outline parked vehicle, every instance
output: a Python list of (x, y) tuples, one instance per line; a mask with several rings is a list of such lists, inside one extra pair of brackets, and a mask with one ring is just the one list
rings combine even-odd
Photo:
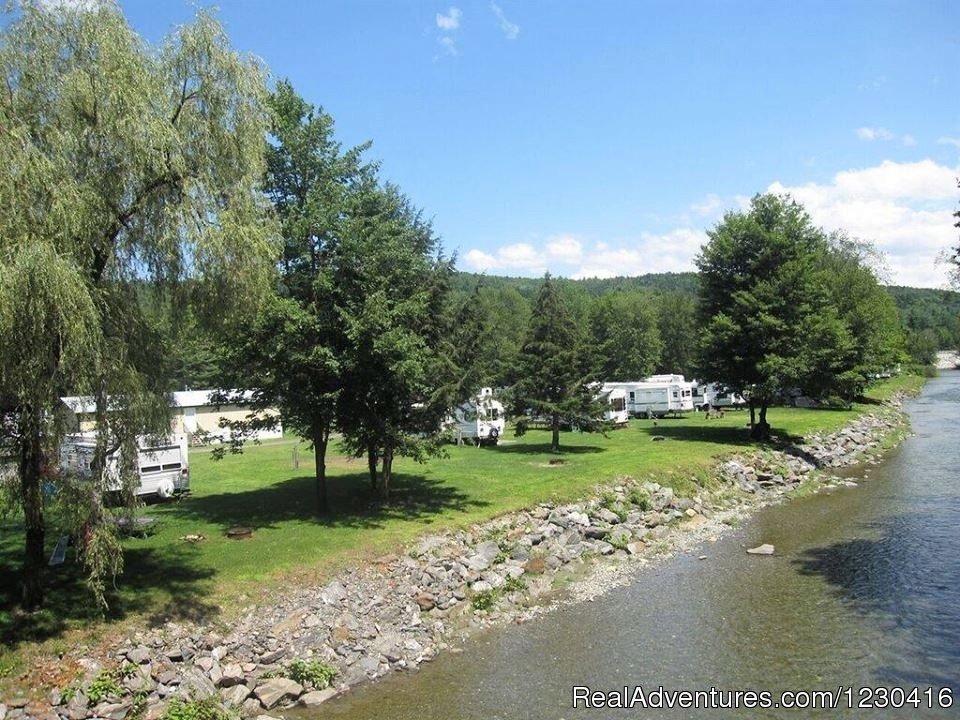
[(604, 412), (604, 420), (617, 426), (626, 425), (629, 421), (630, 416), (626, 404), (626, 390), (615, 388), (607, 391), (601, 391), (601, 396), (606, 396), (607, 406)]
[(682, 380), (656, 381), (652, 382), (648, 380), (639, 381), (617, 382), (603, 383), (603, 391), (623, 390), (626, 396), (626, 410), (630, 415), (640, 417), (663, 417), (668, 414), (677, 414), (694, 410), (692, 395), (692, 384)]
[(505, 414), (504, 405), (494, 398), (492, 388), (483, 387), (474, 398), (454, 409), (452, 416), (447, 419), (444, 424), (452, 433), (455, 441), (459, 444), (465, 441), (470, 441), (477, 445), (486, 444), (498, 444), (505, 429)]
[(739, 407), (745, 405), (746, 401), (741, 395), (732, 392), (715, 383), (699, 383), (695, 380), (692, 381), (694, 406), (697, 410), (704, 411), (714, 408), (733, 407)]
[[(190, 484), (187, 434), (180, 433), (170, 436), (161, 442), (151, 442), (144, 438), (140, 439), (137, 463), (139, 482), (136, 495), (143, 497), (154, 497), (165, 499), (188, 492)], [(66, 436), (60, 450), (61, 467), (66, 471), (89, 477), (97, 439), (91, 434), (75, 434)], [(114, 492), (122, 489), (118, 470), (119, 450), (108, 455), (106, 472), (107, 480), (106, 492)]]

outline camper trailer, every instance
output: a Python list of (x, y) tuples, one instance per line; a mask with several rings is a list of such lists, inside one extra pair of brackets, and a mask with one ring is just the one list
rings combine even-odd
[(451, 431), (457, 443), (469, 441), (477, 445), (487, 443), (497, 445), (505, 429), (505, 417), (504, 406), (494, 398), (492, 388), (483, 387), (475, 397), (456, 408), (445, 424)]
[(740, 395), (727, 390), (721, 390), (721, 386), (715, 383), (700, 383), (692, 380), (694, 405), (697, 410), (705, 411), (712, 408), (737, 407), (745, 405), (747, 401)]
[[(166, 499), (189, 491), (189, 468), (187, 435), (182, 433), (167, 437), (159, 442), (152, 442), (144, 438), (140, 439), (137, 462), (139, 484), (136, 494), (141, 497), (154, 497)], [(61, 446), (61, 465), (65, 471), (89, 477), (97, 439), (92, 433), (68, 435)], [(115, 451), (107, 457), (108, 493), (121, 490), (121, 482), (118, 471), (119, 451)]]
[(652, 382), (645, 380), (636, 381), (604, 383), (603, 391), (623, 390), (626, 396), (626, 408), (629, 415), (641, 417), (662, 417), (668, 414), (676, 414), (694, 410), (691, 383), (683, 381), (670, 381)]
[(626, 393), (623, 389), (615, 388), (608, 391), (602, 390), (601, 397), (605, 396), (607, 404), (604, 414), (604, 420), (618, 426), (626, 425), (629, 420), (629, 414), (626, 403), (627, 397)]

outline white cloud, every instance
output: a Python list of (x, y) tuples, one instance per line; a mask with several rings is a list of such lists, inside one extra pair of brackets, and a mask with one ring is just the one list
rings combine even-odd
[(630, 246), (613, 248), (605, 246), (589, 254), (585, 263), (570, 274), (575, 278), (633, 276), (650, 273), (695, 271), (693, 259), (699, 252), (702, 245), (707, 239), (704, 232), (688, 228), (681, 228), (662, 234), (642, 233), (639, 239)]
[(449, 54), (453, 55), (457, 55), (458, 53), (456, 42), (454, 38), (450, 36), (443, 36), (439, 38), (439, 42)]
[(549, 257), (565, 262), (574, 263), (580, 261), (582, 254), (582, 243), (571, 235), (559, 235), (548, 238), (546, 245), (546, 252)]
[(519, 25), (513, 23), (506, 18), (501, 8), (495, 2), (491, 2), (490, 5), (491, 10), (498, 20), (502, 31), (508, 40), (514, 40), (518, 37), (520, 30)]
[(492, 253), (476, 249), (469, 250), (464, 257), (467, 265), (473, 270), (540, 275), (548, 269), (555, 274), (573, 278), (628, 276), (657, 272), (681, 272), (694, 270), (693, 260), (706, 238), (703, 232), (685, 228), (662, 234), (642, 233), (635, 242), (614, 246), (602, 240), (588, 245), (570, 234), (549, 236), (539, 248), (530, 243), (519, 243), (502, 247)]
[(960, 138), (957, 138), (944, 136), (937, 139), (937, 143), (942, 144), (951, 145), (955, 147), (960, 148)]
[(893, 139), (896, 136), (891, 132), (884, 128), (862, 127), (856, 130), (857, 137), (862, 140), (867, 141), (882, 140), (884, 141)]
[(436, 23), (437, 27), (444, 31), (452, 31), (458, 29), (460, 25), (460, 20), (462, 16), (462, 11), (456, 7), (451, 7), (446, 14), (436, 13)]
[(910, 163), (885, 161), (878, 166), (838, 172), (829, 184), (812, 183), (800, 186), (786, 186), (778, 181), (769, 186), (771, 192), (790, 194), (807, 209), (814, 221), (828, 230), (844, 229), (852, 236), (873, 242), (888, 257), (893, 283), (926, 287), (940, 287), (946, 284), (946, 269), (935, 261), (939, 253), (957, 241), (952, 216), (957, 200), (956, 179), (960, 169), (939, 165), (928, 159)]
[(902, 135), (902, 142), (905, 146), (912, 147), (917, 145), (917, 140), (913, 136), (909, 134)]
[(721, 198), (717, 194), (709, 193), (702, 201), (694, 203), (690, 205), (690, 210), (700, 216), (714, 216), (722, 209), (723, 205)]

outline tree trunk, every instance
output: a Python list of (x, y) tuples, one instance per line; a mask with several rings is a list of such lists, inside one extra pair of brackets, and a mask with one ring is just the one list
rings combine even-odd
[(756, 423), (755, 412), (755, 406), (752, 399), (748, 402), (750, 414), (750, 420), (751, 434)]
[(392, 473), (393, 449), (389, 444), (384, 447), (383, 456), (383, 464), (379, 487), (379, 491), (380, 499), (384, 502), (389, 502), (389, 496), (390, 484)]
[(326, 476), (325, 456), (329, 438), (329, 423), (314, 429), (312, 440), (314, 448), (315, 462), (315, 497), (317, 514), (326, 514), (329, 510)]
[(19, 463), (25, 530), (25, 552), (23, 568), (21, 604), (24, 609), (32, 610), (41, 606), (44, 600), (43, 577), (45, 538), (45, 527), (43, 511), (42, 482), (42, 441), (39, 422), (32, 418), (26, 423), (21, 424), (21, 442)]
[(96, 441), (94, 452), (91, 462), (91, 472), (94, 483), (91, 493), (88, 523), (91, 528), (99, 525), (103, 518), (103, 496), (110, 486), (109, 479), (107, 475), (109, 429), (107, 416), (108, 398), (105, 383), (101, 381), (95, 396), (96, 407), (95, 411)]
[(751, 428), (751, 438), (758, 440), (767, 440), (770, 436), (770, 427), (766, 419), (767, 407), (767, 402), (762, 402), (760, 406), (759, 422)]
[(551, 451), (555, 453), (560, 453), (560, 419), (559, 415), (555, 414), (552, 417), (552, 434)]
[(377, 469), (379, 460), (377, 450), (371, 443), (367, 450), (368, 468), (371, 486), (371, 491), (376, 492), (378, 485), (378, 474)]

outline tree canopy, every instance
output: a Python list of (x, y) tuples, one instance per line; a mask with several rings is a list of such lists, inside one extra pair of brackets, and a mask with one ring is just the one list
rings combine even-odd
[[(84, 555), (95, 591), (102, 600), (103, 574), (119, 570), (112, 525), (100, 522), (104, 512), (99, 499), (108, 451), (120, 449), (125, 479), (132, 481), (138, 434), (169, 431), (163, 382), (155, 359), (165, 351), (164, 338), (140, 305), (134, 285), (147, 282), (167, 291), (189, 276), (211, 312), (226, 314), (243, 307), (241, 300), (263, 286), (273, 249), (260, 192), (265, 122), (263, 73), (258, 64), (233, 52), (220, 25), (206, 12), (153, 48), (131, 30), (115, 4), (49, 6), (25, 2), (14, 11), (0, 38), (0, 63), (7, 87), (0, 100), (0, 199), (6, 211), (0, 216), (0, 394), (13, 424), (26, 526), (24, 604), (33, 607), (41, 603), (44, 529), (41, 483), (62, 429), (54, 423), (57, 395), (82, 391), (97, 400), (98, 438), (94, 462), (95, 488), (83, 521), (91, 531)], [(106, 562), (100, 549), (109, 550), (115, 559)]]

